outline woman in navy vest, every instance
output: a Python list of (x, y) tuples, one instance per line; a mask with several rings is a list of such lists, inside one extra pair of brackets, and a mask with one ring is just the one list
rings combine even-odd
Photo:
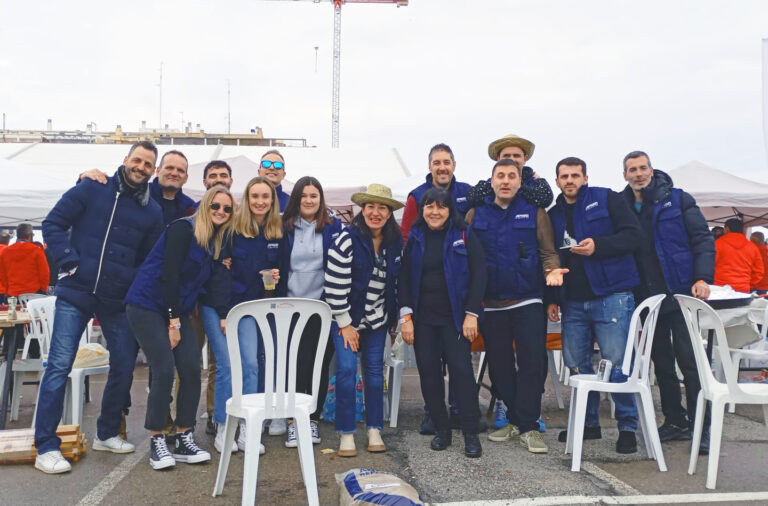
[[(315, 177), (305, 176), (296, 181), (283, 214), (283, 220), (290, 251), (290, 264), (287, 276), (287, 296), (322, 300), (327, 253), (342, 231), (342, 222), (334, 216), (326, 204), (322, 187)], [(297, 368), (297, 392), (312, 393), (312, 377), (317, 348), (321, 320), (316, 316), (308, 321), (300, 344)], [(313, 443), (317, 444), (321, 442), (318, 426), (328, 388), (329, 378), (328, 370), (334, 351), (333, 345), (329, 343), (326, 347), (322, 362), (322, 367), (316, 411), (310, 415), (311, 430)], [(297, 447), (295, 427), (292, 422), (287, 429), (285, 447)], [(331, 333), (338, 332), (338, 327), (332, 322)]]
[(383, 427), (383, 351), (388, 328), (397, 318), (396, 288), (402, 247), (402, 239), (399, 227), (393, 216), (394, 211), (403, 207), (402, 203), (392, 199), (390, 188), (374, 183), (363, 192), (353, 194), (352, 201), (363, 209), (342, 232), (329, 252), (325, 278), (325, 296), (340, 330), (333, 335), (338, 367), (336, 378), (336, 431), (342, 434), (338, 456), (351, 457), (357, 454), (354, 440), (355, 426), (355, 381), (359, 352), (364, 374), (366, 422), (368, 430), (368, 452), (386, 452), (380, 432)]
[(425, 193), (420, 204), (421, 213), (410, 232), (399, 277), (399, 297), (402, 335), (405, 343), (414, 344), (421, 383), (422, 393), (437, 430), (431, 444), (432, 450), (443, 450), (451, 444), (452, 431), (444, 400), (445, 393), (441, 357), (444, 356), (450, 372), (454, 395), (458, 405), (465, 442), (465, 455), (469, 457), (481, 457), (482, 449), (478, 435), (478, 400), (471, 359), (471, 342), (478, 336), (478, 318), (482, 311), (482, 300), (487, 278), (483, 250), (477, 238), (457, 214), (450, 192), (434, 187)]
[[(276, 190), (270, 181), (263, 177), (254, 177), (248, 183), (235, 216), (231, 255), (231, 288), (230, 307), (246, 301), (261, 299), (267, 296), (285, 296), (285, 283), (280, 280), (280, 273), (286, 269), (282, 257), (286, 257), (287, 242), (283, 230)], [(243, 395), (263, 391), (264, 373), (264, 349), (256, 322), (252, 317), (243, 317), (238, 324), (238, 332), (243, 378)], [(214, 420), (219, 424), (214, 446), (220, 452), (224, 442), (225, 403), (231, 396), (231, 372), (225, 334), (206, 323), (206, 332), (217, 360), (217, 376), (214, 399)], [(276, 290), (266, 292), (261, 273), (270, 269), (276, 282)], [(246, 444), (246, 426), (242, 419), (236, 447), (244, 452)], [(265, 449), (263, 443), (260, 447), (260, 453), (264, 453)]]
[[(197, 211), (192, 217), (179, 219), (171, 223), (157, 242), (139, 270), (126, 296), (126, 314), (134, 334), (145, 354), (152, 372), (146, 412), (145, 428), (151, 431), (150, 465), (156, 470), (174, 466), (176, 461), (194, 463), (210, 460), (210, 454), (195, 444), (193, 431), (201, 389), (200, 354), (194, 329), (189, 319), (204, 285), (211, 277), (213, 261), (221, 254), (223, 238), (232, 221), (233, 199), (226, 187), (217, 185), (206, 192)], [(178, 371), (180, 385), (177, 397), (177, 418), (178, 433), (174, 440), (172, 452), (168, 449), (164, 432), (174, 375), (174, 368)], [(213, 295), (226, 307), (227, 292)], [(219, 324), (222, 328), (226, 317), (222, 313)]]

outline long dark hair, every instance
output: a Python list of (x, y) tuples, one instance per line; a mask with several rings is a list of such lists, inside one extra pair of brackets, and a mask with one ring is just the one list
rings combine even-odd
[[(385, 246), (398, 243), (402, 235), (400, 227), (394, 217), (393, 209), (387, 205), (390, 211), (390, 215), (382, 230), (382, 234), (383, 240), (381, 244)], [(355, 228), (365, 237), (372, 238), (372, 233), (365, 222), (365, 219), (361, 210), (351, 221), (350, 226)]]
[(413, 225), (415, 227), (429, 228), (423, 215), (425, 206), (436, 202), (441, 207), (448, 208), (449, 212), (449, 216), (446, 223), (451, 223), (453, 227), (463, 231), (466, 227), (466, 224), (456, 210), (451, 193), (447, 190), (440, 188), (433, 187), (426, 191), (419, 204), (419, 215)]
[(318, 190), (320, 197), (320, 206), (314, 217), (316, 224), (316, 232), (321, 234), (325, 226), (333, 223), (329, 208), (327, 207), (322, 186), (316, 178), (309, 176), (304, 176), (297, 180), (292, 190), (290, 197), (283, 214), (283, 221), (286, 229), (289, 233), (293, 233), (295, 226), (295, 222), (300, 216), (300, 207), (302, 194), (305, 187), (312, 186)]

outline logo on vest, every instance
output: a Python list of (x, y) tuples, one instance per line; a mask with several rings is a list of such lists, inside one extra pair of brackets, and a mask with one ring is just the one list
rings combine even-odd
[(465, 244), (463, 239), (459, 239), (459, 240), (454, 241), (452, 245), (455, 249), (455, 247), (464, 246)]
[(515, 215), (515, 219), (529, 219), (530, 217), (530, 215), (526, 213), (524, 214), (519, 214)]
[(458, 197), (456, 200), (457, 204), (459, 202), (466, 202), (467, 198), (465, 197)]
[(600, 204), (597, 202), (593, 202), (591, 203), (585, 207), (585, 211), (589, 211), (589, 210), (594, 208), (598, 206)]
[(666, 201), (662, 206), (662, 208), (665, 208), (673, 206), (671, 201)]
[(268, 249), (275, 249), (279, 248), (279, 244), (277, 243), (268, 243), (267, 246)]
[(334, 233), (331, 236), (332, 239), (335, 239), (341, 234), (338, 232)]

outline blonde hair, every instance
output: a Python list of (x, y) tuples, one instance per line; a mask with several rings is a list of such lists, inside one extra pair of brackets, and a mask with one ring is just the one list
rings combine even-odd
[[(234, 228), (235, 232), (247, 238), (252, 238), (258, 236), (261, 232), (260, 228), (263, 228), (265, 237), (270, 240), (282, 238), (283, 234), (283, 230), (277, 194), (274, 185), (266, 178), (260, 176), (254, 178), (249, 181), (244, 192), (241, 204), (238, 209), (234, 221)], [(269, 187), (272, 198), (272, 204), (264, 219), (262, 227), (257, 224), (250, 208), (249, 201), (249, 194), (251, 187), (257, 184), (265, 184)]]
[[(224, 185), (215, 185), (206, 191), (200, 202), (197, 210), (194, 216), (194, 235), (197, 242), (201, 247), (208, 251), (212, 251), (214, 259), (218, 259), (225, 236), (229, 236), (234, 220), (234, 199), (229, 190)], [(210, 206), (217, 194), (226, 194), (230, 199), (233, 210), (226, 222), (216, 229), (215, 228), (210, 215)]]

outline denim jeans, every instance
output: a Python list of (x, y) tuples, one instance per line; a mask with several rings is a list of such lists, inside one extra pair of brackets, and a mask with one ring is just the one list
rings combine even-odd
[[(214, 413), (213, 418), (215, 422), (222, 424), (226, 422), (226, 401), (232, 397), (231, 368), (226, 338), (220, 327), (220, 318), (217, 312), (209, 306), (199, 305), (199, 309), (204, 328), (209, 340), (211, 348), (216, 358), (216, 381), (214, 393)], [(243, 394), (255, 393), (259, 391), (259, 344), (260, 339), (255, 320), (251, 317), (245, 317), (238, 323), (238, 338), (239, 342), (243, 375)]]
[(355, 381), (358, 365), (358, 355), (360, 355), (363, 375), (366, 418), (366, 427), (383, 429), (383, 356), (385, 340), (388, 336), (387, 325), (374, 330), (359, 330), (359, 352), (353, 352), (350, 348), (345, 349), (343, 337), (337, 332), (332, 333), (337, 357), (337, 368), (335, 388), (336, 398), (336, 412), (335, 427), (337, 432), (344, 433), (355, 433)]
[[(39, 396), (35, 429), (35, 444), (39, 454), (59, 449), (61, 441), (56, 435), (56, 429), (62, 417), (64, 396), (68, 377), (75, 359), (80, 339), (92, 315), (84, 312), (59, 297), (56, 302), (55, 316), (47, 366), (39, 388)], [(110, 368), (102, 399), (101, 413), (97, 421), (97, 435), (100, 441), (118, 435), (122, 417), (122, 411), (130, 402), (130, 391), (138, 346), (128, 323), (125, 312), (110, 313), (97, 306), (95, 313), (100, 323), (110, 354)]]
[[(628, 377), (621, 372), (628, 335), (629, 326), (634, 307), (634, 298), (631, 292), (619, 292), (584, 302), (566, 301), (562, 307), (562, 336), (565, 364), (570, 368), (578, 368), (579, 374), (594, 374), (593, 363), (593, 334), (597, 339), (602, 358), (609, 360), (613, 363), (609, 382), (616, 383), (626, 382)], [(636, 431), (638, 422), (638, 414), (633, 394), (620, 394), (612, 393), (612, 397), (615, 405), (615, 413), (620, 431)], [(592, 391), (588, 397), (585, 427), (599, 427), (599, 392)]]

